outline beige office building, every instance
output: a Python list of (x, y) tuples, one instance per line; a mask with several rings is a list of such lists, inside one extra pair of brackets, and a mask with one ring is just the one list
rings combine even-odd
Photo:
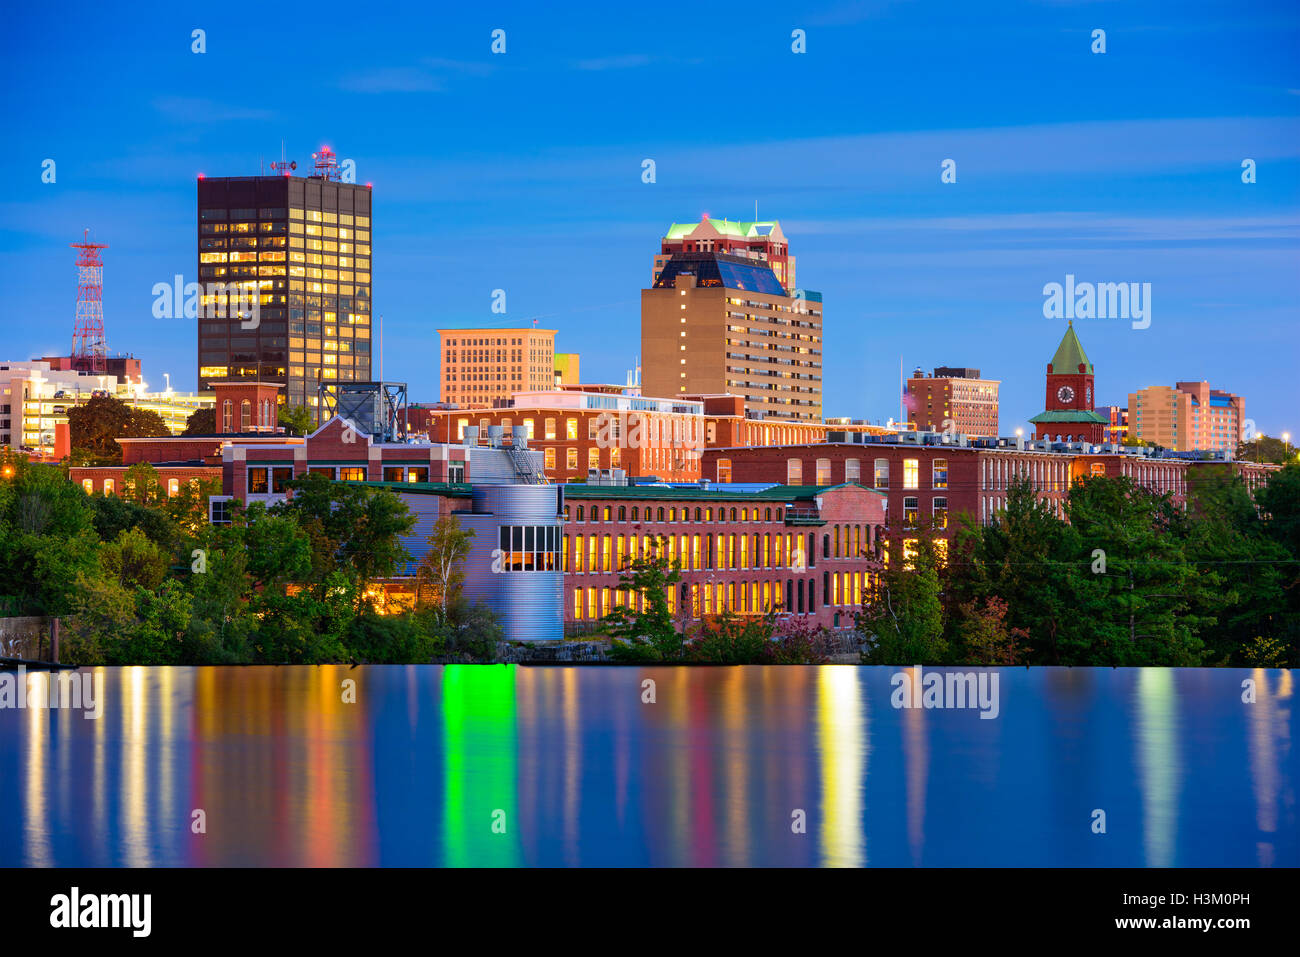
[(652, 288), (642, 290), (641, 336), (644, 395), (664, 397), (729, 394), (743, 396), (750, 416), (819, 423), (822, 418), (822, 306), (820, 293), (800, 290), (790, 295), (767, 262), (742, 255), (712, 251), (673, 253), (658, 266)]
[(1244, 422), (1244, 399), (1234, 394), (1210, 388), (1209, 382), (1177, 382), (1176, 387), (1154, 386), (1129, 394), (1128, 416), (1130, 436), (1173, 450), (1217, 451), (1228, 450), (1235, 451), (1242, 438)]
[(554, 348), (556, 330), (512, 329), (439, 329), (440, 341), (442, 392), (441, 402), (456, 404), (462, 408), (483, 408), (504, 407), (515, 393), (544, 391), (554, 388), (556, 370)]

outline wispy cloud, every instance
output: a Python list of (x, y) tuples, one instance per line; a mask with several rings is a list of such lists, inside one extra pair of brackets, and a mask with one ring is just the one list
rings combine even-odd
[(445, 88), (443, 83), (430, 72), (417, 67), (385, 67), (346, 75), (339, 80), (338, 87), (352, 92), (373, 94), (382, 93), (438, 92)]
[(484, 77), (493, 71), (492, 65), (482, 62), (433, 57), (424, 57), (414, 65), (384, 67), (347, 74), (337, 84), (342, 89), (359, 93), (403, 93), (444, 92), (448, 87), (448, 79), (453, 75)]
[(654, 58), (645, 54), (623, 54), (605, 57), (580, 60), (573, 63), (576, 69), (586, 71), (601, 71), (638, 68), (647, 66), (654, 62)]
[(274, 117), (274, 111), (258, 108), (249, 108), (219, 103), (210, 99), (192, 97), (165, 96), (154, 99), (153, 105), (156, 110), (166, 116), (176, 120), (201, 123), (213, 123), (244, 120), (262, 120)]

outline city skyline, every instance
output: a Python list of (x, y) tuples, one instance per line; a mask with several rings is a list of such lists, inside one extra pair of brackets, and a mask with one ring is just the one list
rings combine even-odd
[[(1097, 366), (1096, 405), (1123, 405), (1130, 391), (1195, 379), (1244, 396), (1257, 429), (1275, 435), (1294, 427), (1284, 347), (1294, 336), (1298, 82), (1285, 55), (1300, 20), (1278, 3), (1226, 18), (1226, 4), (1188, 4), (1178, 29), (1148, 27), (1156, 6), (1026, 4), (1014, 15), (980, 12), (982, 44), (969, 46), (962, 27), (975, 15), (954, 6), (928, 36), (934, 71), (897, 90), (888, 81), (916, 51), (886, 42), (929, 16), (904, 4), (791, 13), (759, 4), (742, 23), (722, 10), (698, 11), (688, 39), (665, 23), (639, 24), (636, 40), (620, 35), (617, 20), (558, 27), (540, 13), (512, 12), (492, 21), (459, 11), (436, 26), (412, 10), (400, 36), (396, 15), (381, 11), (347, 26), (312, 22), (304, 49), (348, 49), (338, 68), (310, 67), (290, 45), (278, 72), (300, 91), (291, 108), (270, 107), (251, 52), (218, 23), (164, 9), (129, 29), (95, 8), (56, 24), (43, 10), (20, 10), (7, 52), (10, 69), (50, 75), (10, 110), (16, 141), (3, 161), (11, 192), (0, 221), (1, 270), (24, 322), (10, 332), (13, 359), (66, 353), (75, 313), (75, 267), (66, 245), (83, 234), (106, 243), (104, 311), (109, 350), (141, 357), (149, 385), (193, 389), (194, 322), (152, 318), (150, 289), (179, 273), (192, 280), (195, 177), (256, 175), (285, 152), (303, 168), (323, 143), (355, 162), (358, 183), (374, 182), (377, 217), (374, 316), (384, 315), (386, 378), (409, 382), (413, 401), (439, 397), (437, 328), (555, 327), (564, 350), (582, 354), (584, 380), (621, 382), (639, 353), (639, 298), (646, 267), (670, 223), (719, 217), (778, 219), (800, 260), (799, 281), (828, 301), (823, 414), (882, 421), (898, 413), (898, 367), (972, 366), (1000, 380), (1004, 435), (1041, 410), (1041, 364), (1065, 329), (1043, 315), (1044, 285), (1066, 280), (1151, 283), (1151, 325), (1143, 330), (1122, 319), (1080, 319), (1075, 324)], [(782, 79), (760, 97), (717, 86), (721, 110), (699, 110), (684, 127), (666, 111), (623, 111), (622, 105), (716, 80), (716, 49), (744, 51), (775, 65)], [(104, 74), (100, 104), (79, 129), (55, 124), (56, 106), (97, 71)], [(825, 81), (858, 61), (869, 94)], [(288, 30), (287, 12), (259, 12), (267, 37)], [(124, 44), (151, 52), (137, 64), (112, 54)], [(221, 100), (191, 96), (222, 77)], [(1089, 51), (1096, 28), (1107, 29), (1107, 53)], [(506, 53), (490, 53), (495, 28), (506, 29)], [(205, 29), (206, 53), (191, 53), (193, 28)], [(794, 29), (807, 31), (807, 53), (791, 51)], [(1257, 182), (1240, 182), (1245, 158), (1257, 163)], [(940, 182), (944, 159), (956, 161), (956, 183)], [(56, 182), (40, 181), (44, 159), (56, 161)], [(492, 312), (495, 289), (506, 291), (506, 314)], [(654, 160), (655, 183), (643, 183), (643, 160)]]

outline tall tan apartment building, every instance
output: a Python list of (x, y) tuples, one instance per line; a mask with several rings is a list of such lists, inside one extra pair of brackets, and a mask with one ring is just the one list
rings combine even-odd
[(554, 387), (556, 371), (554, 349), (556, 330), (512, 329), (439, 329), (442, 381), (442, 401), (466, 408), (488, 408), (505, 406), (514, 393), (548, 390)]
[(822, 305), (820, 292), (787, 289), (772, 266), (775, 259), (785, 276), (794, 273), (778, 223), (733, 223), (737, 236), (723, 235), (707, 217), (695, 230), (711, 233), (707, 240), (673, 226), (680, 235), (666, 237), (656, 263), (652, 288), (642, 290), (641, 329), (643, 394), (666, 397), (730, 394), (743, 396), (751, 416), (820, 423), (822, 415)]
[(1197, 451), (1235, 450), (1241, 441), (1244, 422), (1244, 399), (1234, 394), (1210, 388), (1209, 382), (1178, 382), (1174, 387), (1154, 386), (1129, 394), (1128, 407), (1129, 435), (1174, 450)]
[(979, 369), (941, 367), (933, 369), (933, 377), (927, 378), (919, 368), (907, 382), (909, 412), (917, 430), (941, 432), (950, 430), (972, 436), (997, 436), (999, 424), (999, 394), (1000, 380), (981, 379)]

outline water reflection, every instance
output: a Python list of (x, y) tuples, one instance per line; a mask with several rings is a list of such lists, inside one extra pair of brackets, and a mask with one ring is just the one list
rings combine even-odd
[[(996, 865), (1294, 866), (1298, 865), (1292, 674), (1284, 671), (1060, 669), (1003, 671), (1000, 715), (985, 721), (973, 710), (895, 709), (888, 668), (524, 668), (513, 666), (104, 669), (104, 715), (95, 721), (67, 711), (0, 710), (0, 865), (172, 866), (177, 865), (731, 866)], [(1088, 815), (1095, 806), (1107, 810), (1108, 833), (1091, 834)], [(1241, 682), (1254, 680), (1256, 702), (1243, 702)], [(795, 827), (797, 810), (806, 814), (806, 832)], [(197, 809), (207, 829), (191, 827)]]

